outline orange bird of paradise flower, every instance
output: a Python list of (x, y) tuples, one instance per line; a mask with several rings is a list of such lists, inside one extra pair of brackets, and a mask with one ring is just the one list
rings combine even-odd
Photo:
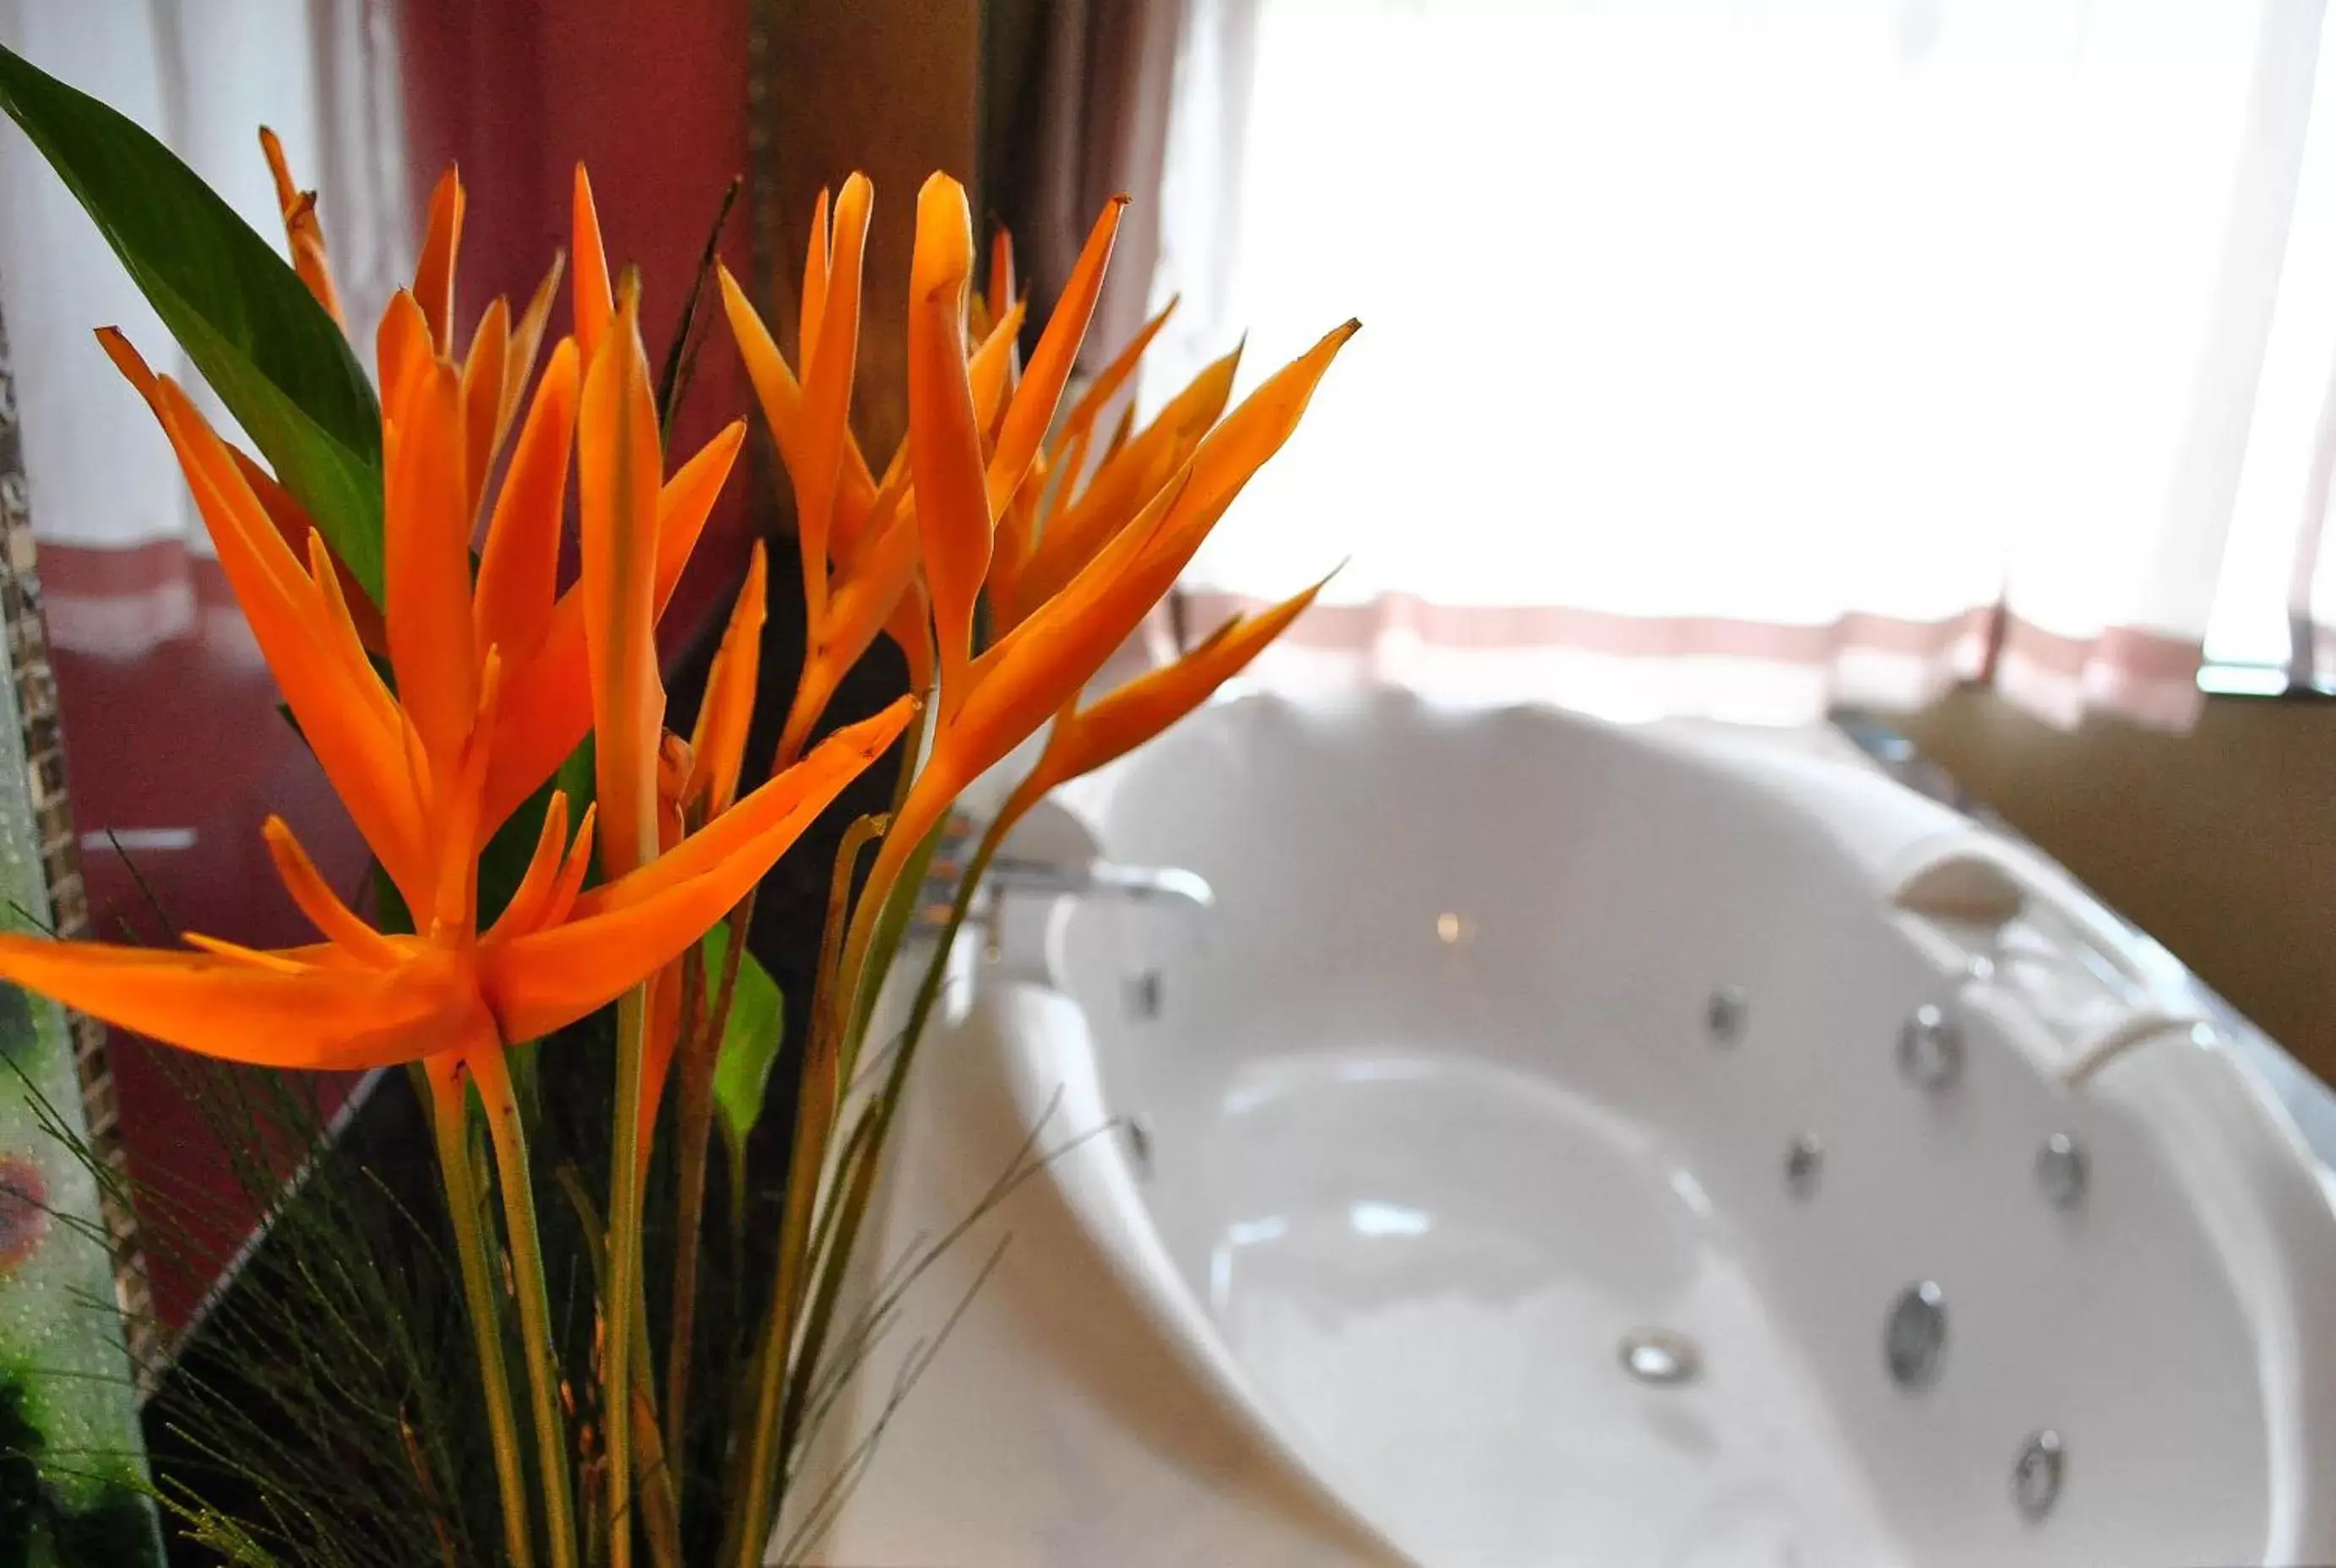
[[(1061, 582), (977, 656), (972, 648), (974, 606), (990, 574), (998, 521), (1029, 479), (1094, 297), (1065, 291), (1083, 305), (1065, 336), (1060, 366), (1041, 374), (1048, 346), (1044, 339), (993, 443), (984, 443), (963, 328), (972, 258), (969, 215), (961, 185), (935, 174), (920, 191), (913, 258), (909, 347), (910, 455), (940, 672), (939, 706), (927, 765), (904, 801), (870, 873), (871, 886), (888, 887), (959, 794), (1042, 725), (1076, 704), (1080, 690), (1159, 602), (1249, 479), (1293, 433), (1316, 385), (1358, 325), (1348, 321), (1263, 383), (1222, 423), (1212, 423), (1231, 386), (1229, 366), (1212, 366), (1179, 401), (1198, 405), (1161, 418), (1173, 462), (1147, 457), (1144, 482), (1122, 484), (1066, 559)], [(1207, 696), (1200, 687), (1220, 663), (1260, 648), (1311, 600), (1309, 594), (1268, 614), (1201, 659), (1144, 687), (1127, 706), (1098, 709), (1106, 734), (1154, 707), (1170, 722)], [(1081, 259), (1099, 285), (1115, 211), (1106, 211)], [(1056, 760), (1102, 749), (1090, 737), (1066, 736)], [(1040, 534), (1029, 560), (1046, 558), (1051, 540)]]
[[(292, 714), (330, 782), (415, 919), (416, 934), (386, 933), (365, 922), (332, 890), (287, 827), (272, 817), (262, 831), (286, 890), (325, 940), (292, 950), (258, 950), (190, 933), (189, 953), (0, 935), (0, 976), (129, 1029), (209, 1056), (272, 1066), (352, 1069), (473, 1054), (544, 1035), (603, 1006), (672, 960), (730, 909), (827, 803), (899, 735), (912, 711), (909, 701), (842, 732), (662, 855), (641, 844), (635, 798), (608, 802), (627, 814), (602, 834), (604, 858), (624, 874), (587, 891), (595, 808), (570, 833), (567, 799), (555, 792), (526, 873), (498, 920), (479, 930), (477, 852), (579, 741), (608, 682), (587, 679), (593, 649), (641, 642), (608, 618), (661, 610), (739, 443), (735, 425), (660, 486), (654, 426), (594, 411), (591, 385), (621, 375), (595, 354), (605, 338), (638, 360), (638, 330), (614, 309), (587, 183), (577, 182), (576, 338), (553, 349), (491, 512), (476, 583), (467, 553), (473, 521), (532, 355), (537, 313), (513, 336), (500, 305), (489, 311), (462, 363), (452, 358), (453, 276), (463, 195), (451, 170), (437, 190), (414, 286), (394, 297), (376, 336), (384, 412), (385, 590), (382, 630), (396, 692), (374, 669), (330, 552), (255, 465), (219, 438), (177, 383), (151, 373), (117, 333), (102, 335), (108, 351), (150, 403), (177, 455), (230, 584)], [(626, 581), (582, 585), (555, 599), (553, 576), (571, 442), (586, 513), (653, 521), (654, 538), (626, 556)], [(319, 241), (301, 272), (330, 299)]]

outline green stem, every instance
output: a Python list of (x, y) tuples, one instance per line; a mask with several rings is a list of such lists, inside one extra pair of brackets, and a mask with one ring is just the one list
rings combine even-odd
[(845, 1205), (830, 1230), (823, 1252), (817, 1258), (812, 1296), (782, 1427), (780, 1451), (790, 1452), (799, 1434), (806, 1400), (821, 1359), (845, 1271), (851, 1260), (867, 1200), (916, 1049), (946, 981), (949, 961), (978, 888), (1017, 813), (1002, 813), (986, 831), (961, 879), (945, 927), (939, 934), (883, 1084), (868, 1113), (872, 1118), (869, 1145), (861, 1157), (855, 1181), (833, 1200)]
[(440, 1164), (480, 1369), (502, 1514), (507, 1554), (513, 1568), (532, 1568), (530, 1521), (515, 1415), (501, 1345), (488, 1249), (480, 1220), (480, 1191), (468, 1148), (468, 1081), (460, 1066), (443, 1057), (425, 1058), (420, 1068), (428, 1088)]
[(714, 1072), (734, 999), (739, 958), (755, 896), (751, 889), (740, 907), (745, 918), (732, 925), (718, 996), (712, 1009), (705, 1008), (705, 970), (701, 948), (694, 947), (683, 955), (682, 1044), (677, 1063), (676, 1234), (665, 1413), (667, 1450), (680, 1455), (685, 1444), (708, 1154), (712, 1130)]
[[(782, 1246), (779, 1286), (756, 1366), (759, 1387), (746, 1483), (745, 1530), (738, 1544), (736, 1568), (754, 1568), (755, 1532), (774, 1529), (784, 1495), (784, 1466), (802, 1418), (803, 1400), (821, 1354), (843, 1270), (847, 1268), (868, 1195), (865, 1185), (855, 1183), (829, 1198), (845, 1207), (827, 1234), (823, 1256), (805, 1246)], [(949, 954), (978, 887), (1010, 823), (1001, 821), (985, 833), (959, 883), (950, 914), (911, 1007), (910, 1020), (876, 1103), (871, 1109), (872, 1143), (859, 1165), (872, 1176), (919, 1037), (939, 998)], [(782, 1234), (809, 1240), (812, 1202), (823, 1172), (806, 1161), (823, 1163), (825, 1135), (806, 1154), (808, 1126), (798, 1125), (797, 1158), (789, 1173), (787, 1228)], [(842, 1004), (860, 989), (853, 963), (868, 955), (864, 929), (857, 919), (836, 972), (833, 1002)], [(844, 1039), (831, 1038), (824, 1053), (832, 1062), (841, 1049), (850, 1049), (865, 1018), (841, 1023)], [(801, 1344), (793, 1344), (802, 1305), (812, 1309), (801, 1320)], [(881, 890), (865, 890), (861, 910), (866, 910)]]
[(552, 1347), (550, 1308), (526, 1136), (509, 1069), (499, 1051), (483, 1055), (473, 1066), (498, 1165), (540, 1459), (540, 1478), (553, 1568), (576, 1568), (577, 1543), (566, 1459), (566, 1431), (559, 1400), (559, 1372)]
[(608, 1506), (610, 1568), (631, 1568), (633, 1469), (630, 1419), (635, 1306), (640, 1295), (641, 1160), (640, 1114), (644, 1095), (647, 1024), (647, 988), (645, 983), (624, 994), (618, 1002), (617, 1069), (610, 1176), (609, 1288), (603, 1300)]

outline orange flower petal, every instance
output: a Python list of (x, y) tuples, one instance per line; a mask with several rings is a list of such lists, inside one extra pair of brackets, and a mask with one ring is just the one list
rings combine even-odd
[(410, 380), (436, 357), (431, 340), (431, 327), (421, 306), (409, 291), (400, 289), (393, 296), (375, 331), (376, 375), (382, 407), (386, 417), (394, 418), (405, 399)]
[(968, 380), (971, 387), (977, 424), (987, 438), (995, 432), (1007, 406), (1007, 395), (1013, 380), (1017, 336), (1025, 320), (1026, 306), (1017, 300), (986, 333), (968, 361)]
[(581, 529), (580, 579), (605, 863), (614, 875), (633, 870), (657, 856), (655, 766), (664, 706), (654, 638), (659, 448), (654, 394), (638, 323), (638, 288), (629, 274), (600, 352), (591, 357), (582, 387), (578, 437)]
[(441, 357), (453, 355), (454, 272), (466, 199), (456, 169), (451, 164), (437, 182), (431, 198), (427, 226), (415, 272), (413, 292), (428, 323), (432, 341)]
[[(589, 678), (581, 593), (573, 587), (553, 607), (549, 626), (533, 651), (520, 661), (506, 680), (506, 700), (499, 727), (501, 738), (487, 785), (482, 827), (490, 834), (560, 766), (592, 726)], [(734, 421), (668, 480), (658, 495), (655, 608), (661, 617), (744, 438), (744, 424)]]
[(344, 949), (354, 958), (371, 967), (387, 967), (400, 960), (396, 946), (355, 914), (326, 881), (284, 820), (271, 814), (263, 823), (262, 833), (283, 883), (297, 906), (326, 939)]
[[(233, 444), (222, 442), (246, 484), (251, 489), (272, 525), (296, 556), (305, 553), (309, 541), (316, 533), (312, 521), (298, 502), (261, 464)], [(114, 327), (102, 327), (95, 334), (106, 354), (161, 421), (158, 378), (122, 334)], [(334, 558), (335, 572), (361, 642), (366, 649), (386, 656), (385, 632), (378, 610), (344, 563)]]
[[(578, 899), (569, 918), (579, 920), (605, 916), (666, 895), (687, 881), (720, 873), (770, 833), (784, 831), (791, 839), (849, 783), (891, 746), (917, 711), (916, 699), (903, 696), (872, 717), (839, 728), (793, 765), (776, 774), (681, 843), (675, 852), (637, 871), (590, 889)], [(762, 874), (755, 871), (737, 884), (738, 895)]]
[(931, 691), (935, 677), (935, 657), (930, 599), (919, 578), (912, 575), (891, 616), (885, 623), (884, 631), (900, 649), (906, 661), (910, 691), (921, 694)]
[(799, 358), (808, 371), (823, 323), (833, 245), (831, 226), (831, 190), (822, 186), (818, 195), (809, 232), (799, 311), (797, 347)]
[(393, 726), (383, 723), (384, 696), (369, 667), (359, 677), (342, 650), (326, 600), (268, 520), (218, 437), (175, 384), (164, 377), (156, 385), (157, 408), (218, 551), (219, 563), (303, 734), (362, 834), (409, 900), (426, 899), (430, 884), (418, 797), (409, 778), (403, 716)]
[(803, 459), (788, 466), (794, 485), (808, 619), (815, 628), (825, 614), (830, 539), (846, 442), (860, 330), (861, 268), (873, 189), (864, 175), (855, 174), (846, 181), (835, 203), (832, 245), (815, 335), (806, 334)]
[(941, 676), (940, 702), (944, 724), (964, 698), (974, 609), (990, 558), (992, 520), (987, 506), (980, 443), (968, 375), (964, 324), (966, 290), (971, 268), (970, 224), (963, 188), (944, 174), (929, 177), (919, 196), (908, 330), (910, 447), (927, 588), (931, 598)]
[(1021, 621), (1025, 597), (1023, 578), (1037, 538), (1038, 510), (1050, 476), (1046, 460), (1042, 454), (1033, 460), (1028, 475), (1001, 513), (994, 541), (992, 560), (987, 589), (994, 626), (993, 635), (1002, 635)]
[(1118, 196), (1108, 201), (1095, 225), (1052, 312), (1006, 414), (986, 475), (989, 511), (996, 516), (1019, 488), (1056, 414), (1061, 394), (1072, 372), (1102, 287), (1127, 197)]
[[(726, 267), (717, 262), (716, 271), (726, 317), (765, 420), (790, 474), (810, 465), (804, 392), (745, 293)], [(857, 443), (847, 429), (831, 550), (838, 559), (848, 559), (861, 521), (874, 502), (878, 488)]]
[(1021, 599), (1027, 606), (1052, 596), (1191, 457), (1229, 399), (1241, 355), (1239, 349), (1207, 366), (1160, 412), (1142, 435), (1104, 462), (1075, 502), (1049, 518), (1027, 564), (1021, 586)]
[(876, 717), (837, 733), (794, 767), (768, 782), (680, 845), (676, 852), (581, 897), (560, 925), (481, 950), (488, 994), (509, 1038), (539, 1037), (603, 1005), (678, 956), (727, 912), (842, 788), (891, 743), (914, 710), (906, 698)]
[(461, 373), (461, 395), (464, 414), (465, 443), (466, 519), (475, 519), (502, 433), (502, 406), (510, 345), (510, 321), (507, 303), (500, 297), (492, 302), (477, 327)]
[(393, 408), (384, 433), (384, 606), (391, 657), (401, 701), (413, 720), (433, 773), (452, 767), (473, 721), (478, 706), (478, 661), (473, 643), (469, 546), (471, 528), (465, 477), (463, 411), (459, 375), (450, 362), (433, 361), (410, 373), (403, 401)]
[(1349, 319), (1263, 383), (1199, 444), (1192, 461), (1192, 480), (1158, 538), (1148, 547), (1137, 570), (1154, 601), (1167, 590), (1250, 479), (1295, 432), (1314, 391), (1339, 351), (1359, 328), (1359, 322)]
[(273, 178), (280, 213), (287, 230), (287, 246), (297, 275), (337, 325), (344, 319), (320, 225), (316, 218), (315, 192), (301, 192), (293, 179), (280, 141), (272, 130), (263, 125), (258, 133)]
[(515, 666), (540, 646), (551, 619), (579, 386), (579, 357), (574, 339), (565, 337), (555, 348), (521, 429), (497, 497), (486, 535), (474, 596), (474, 620), (477, 647), (500, 646)]
[[(880, 633), (894, 622), (916, 572), (918, 539), (913, 516), (896, 513), (838, 589), (827, 622), (815, 632), (774, 755), (774, 766), (785, 766), (800, 755), (844, 675), (856, 665)], [(911, 688), (921, 692), (930, 677), (930, 652), (923, 671), (918, 671), (911, 651)], [(920, 618), (924, 612), (921, 599), (912, 610)]]
[(592, 361), (614, 307), (600, 228), (588, 175), (580, 161), (576, 167), (571, 197), (571, 245), (575, 269), (573, 282), (573, 331), (587, 365)]
[(991, 323), (1002, 322), (1017, 297), (1013, 239), (1009, 230), (1001, 224), (993, 230), (988, 272), (986, 281), (986, 304)]
[(485, 940), (537, 929), (542, 922), (565, 865), (569, 803), (564, 791), (552, 791), (536, 844), (521, 879)]
[(528, 307), (511, 331), (497, 433), (497, 448), (517, 410), (535, 365), (566, 262), (563, 255), (557, 255)]
[(394, 969), (371, 969), (306, 962), (306, 955), (274, 955), (285, 963), (264, 965), (215, 954), (171, 952), (17, 936), (0, 936), (0, 976), (125, 1029), (206, 1056), (267, 1066), (350, 1070), (392, 1066), (450, 1048), (483, 1048), (498, 1044), (492, 1018), (482, 1004), (472, 967), (462, 953), (411, 939), (394, 939), (401, 958)]
[(719, 817), (735, 799), (759, 676), (761, 636), (766, 612), (766, 556), (759, 540), (752, 548), (749, 569), (710, 668), (690, 743), (694, 766), (687, 794), (692, 804), (702, 806), (702, 818)]
[(1231, 620), (1207, 640), (1175, 662), (1135, 678), (1056, 726), (1034, 778), (1046, 780), (1038, 792), (1105, 765), (1179, 722), (1243, 669), (1312, 604), (1327, 579), (1257, 615)]
[[(1128, 342), (1081, 394), (1046, 448), (1051, 455), (1067, 450), (1073, 440), (1086, 442), (1101, 413), (1130, 381), (1143, 355), (1178, 307), (1179, 299), (1173, 297)], [(1133, 403), (1126, 411), (1132, 415)]]

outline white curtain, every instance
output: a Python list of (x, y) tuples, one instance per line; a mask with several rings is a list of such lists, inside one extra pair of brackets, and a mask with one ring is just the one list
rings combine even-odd
[(1282, 594), (1349, 557), (1326, 602), (1261, 673), (1289, 682), (1387, 679), (1466, 696), (1550, 697), (1626, 717), (1679, 711), (1796, 723), (1840, 700), (1916, 704), (1954, 680), (1983, 677), (2060, 722), (2103, 705), (2158, 723), (2185, 723), (2257, 401), (2311, 117), (2322, 0), (1214, 0), (1192, 8), (1170, 150), (1161, 295), (1182, 291), (1189, 320), (1145, 385), (1153, 402), (1248, 325), (1248, 381), (1350, 312), (1365, 323), (1295, 440), (1196, 562), (1187, 585), (1203, 607)]
[[(303, 188), (315, 188), (349, 320), (365, 334), (407, 265), (406, 190), (391, 15), (382, 0), (0, 0), (0, 41), (54, 75), (105, 101), (166, 142), (281, 251), (284, 238), (272, 185), (256, 136), (261, 123), (277, 130)], [(69, 192), (14, 125), (0, 121), (0, 304), (11, 342), (35, 532), (41, 542), (53, 638), (64, 648), (130, 657), (182, 632), (196, 608), (185, 553), (208, 554), (209, 545), (172, 459), (146, 410), (92, 340), (93, 327), (118, 325), (156, 365), (197, 383), (169, 336)]]

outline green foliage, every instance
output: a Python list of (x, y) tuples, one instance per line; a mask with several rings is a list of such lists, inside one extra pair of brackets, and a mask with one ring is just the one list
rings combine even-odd
[(383, 567), (380, 413), (375, 394), (346, 336), (277, 253), (165, 146), (131, 120), (0, 47), (0, 102), (81, 202), (170, 332), (374, 600), (382, 599)]
[[(746, 1140), (762, 1115), (769, 1075), (781, 1049), (784, 1033), (784, 998), (776, 983), (752, 953), (742, 954), (733, 1003), (718, 1049), (714, 1079), (715, 1107), (735, 1169), (743, 1165)], [(716, 923), (702, 940), (706, 974), (720, 975), (726, 959), (729, 934), (727, 923)]]

